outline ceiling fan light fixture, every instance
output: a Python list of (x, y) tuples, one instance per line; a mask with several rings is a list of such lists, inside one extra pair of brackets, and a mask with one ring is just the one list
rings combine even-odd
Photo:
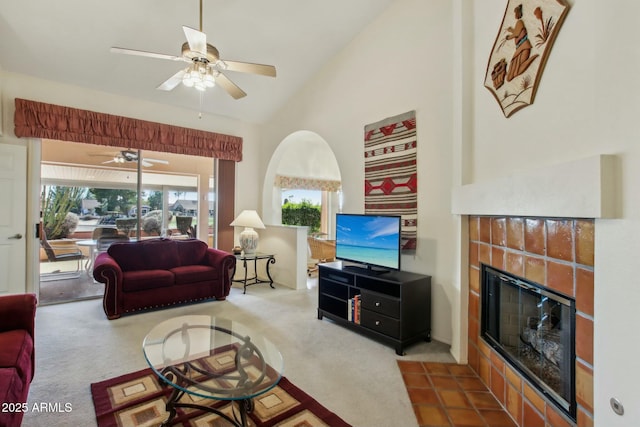
[(210, 88), (215, 86), (215, 80), (213, 75), (209, 69), (204, 78), (204, 84), (208, 87)]
[(182, 81), (183, 85), (187, 87), (193, 87), (195, 83), (188, 73), (186, 73)]
[(184, 86), (189, 87), (193, 87), (194, 85), (194, 81), (189, 77), (185, 77), (183, 80), (183, 82)]
[(203, 62), (196, 61), (188, 67), (183, 76), (182, 81), (183, 85), (187, 87), (194, 87), (199, 91), (204, 91), (208, 88), (215, 87), (215, 82), (214, 71)]

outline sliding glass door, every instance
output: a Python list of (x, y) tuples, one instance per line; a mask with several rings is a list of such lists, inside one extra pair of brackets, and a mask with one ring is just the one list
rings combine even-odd
[[(134, 239), (160, 238), (199, 238), (214, 247), (217, 239), (215, 223), (216, 161), (210, 158), (133, 150), (57, 141), (42, 140), (41, 173), (41, 275), (40, 298), (42, 304), (103, 296), (102, 284), (93, 282), (91, 271), (97, 234), (105, 230)], [(81, 260), (61, 255), (80, 252)]]

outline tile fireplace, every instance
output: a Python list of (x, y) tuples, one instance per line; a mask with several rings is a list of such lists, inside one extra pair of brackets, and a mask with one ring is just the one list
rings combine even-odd
[(483, 303), (481, 313), (481, 327), (480, 332), (482, 339), (494, 349), (513, 367), (550, 401), (574, 420), (576, 416), (575, 381), (575, 300), (536, 283), (484, 264), (481, 264), (481, 296)]
[[(496, 398), (519, 426), (592, 427), (594, 419), (593, 384), (594, 361), (593, 354), (594, 298), (594, 261), (595, 221), (587, 218), (496, 216), (470, 215), (468, 219), (469, 231), (469, 274), (468, 355), (469, 363)], [(482, 312), (484, 306), (491, 303), (483, 298), (482, 285), (483, 264), (501, 273), (508, 273), (528, 285), (538, 285), (555, 294), (574, 302), (574, 339), (575, 355), (572, 368), (563, 367), (564, 371), (574, 371), (572, 384), (562, 385), (562, 391), (573, 386), (575, 390), (575, 416), (570, 416), (571, 410), (560, 409), (551, 397), (555, 389), (542, 391), (529, 376), (507, 362), (507, 357), (484, 339)], [(548, 300), (540, 301), (545, 297), (530, 289), (519, 296), (537, 298), (535, 305), (542, 304), (543, 313), (527, 313), (520, 317), (523, 339), (531, 341), (533, 335), (544, 335), (545, 329), (554, 323), (562, 322), (562, 307), (557, 307)], [(555, 318), (549, 323), (538, 326), (543, 320), (545, 311)], [(572, 403), (570, 397), (567, 401), (570, 409)], [(563, 351), (572, 345), (565, 344)]]

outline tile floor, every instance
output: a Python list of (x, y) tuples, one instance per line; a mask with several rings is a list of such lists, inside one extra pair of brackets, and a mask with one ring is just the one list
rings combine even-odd
[[(47, 281), (43, 280), (40, 281), (38, 299), (39, 305), (44, 305), (62, 303), (94, 298), (102, 298), (104, 291), (104, 285), (93, 281), (92, 276), (87, 272), (83, 270), (79, 276), (75, 278), (62, 274), (57, 278), (53, 276), (54, 280)], [(40, 273), (45, 274), (57, 271), (64, 273), (73, 273), (77, 268), (77, 261), (45, 262), (40, 262)]]
[(422, 427), (516, 427), (515, 423), (491, 393), (473, 370), (467, 365), (428, 362), (406, 361), (398, 361), (398, 365), (403, 377), (418, 423)]

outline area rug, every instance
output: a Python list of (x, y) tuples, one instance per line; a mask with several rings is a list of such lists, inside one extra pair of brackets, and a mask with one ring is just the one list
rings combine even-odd
[(368, 214), (393, 215), (398, 215), (402, 216), (401, 239), (402, 250), (415, 250), (417, 239), (417, 136), (415, 110), (379, 121), (365, 126), (364, 144), (365, 170), (365, 201), (364, 212)]
[[(156, 374), (149, 368), (100, 382), (91, 384), (91, 389), (98, 427), (150, 427), (160, 425), (168, 416), (165, 405), (172, 389), (161, 385)], [(350, 425), (293, 384), (283, 376), (276, 387), (254, 399), (255, 408), (250, 415), (249, 425), (257, 427), (278, 426), (314, 426), (349, 427)], [(216, 414), (199, 410), (184, 408), (177, 408), (178, 415), (172, 422), (171, 426), (190, 427), (208, 426), (206, 427), (229, 426), (228, 422)], [(232, 408), (229, 402), (211, 400), (211, 405), (232, 416)], [(196, 401), (186, 394), (181, 400), (202, 405), (206, 399)]]

